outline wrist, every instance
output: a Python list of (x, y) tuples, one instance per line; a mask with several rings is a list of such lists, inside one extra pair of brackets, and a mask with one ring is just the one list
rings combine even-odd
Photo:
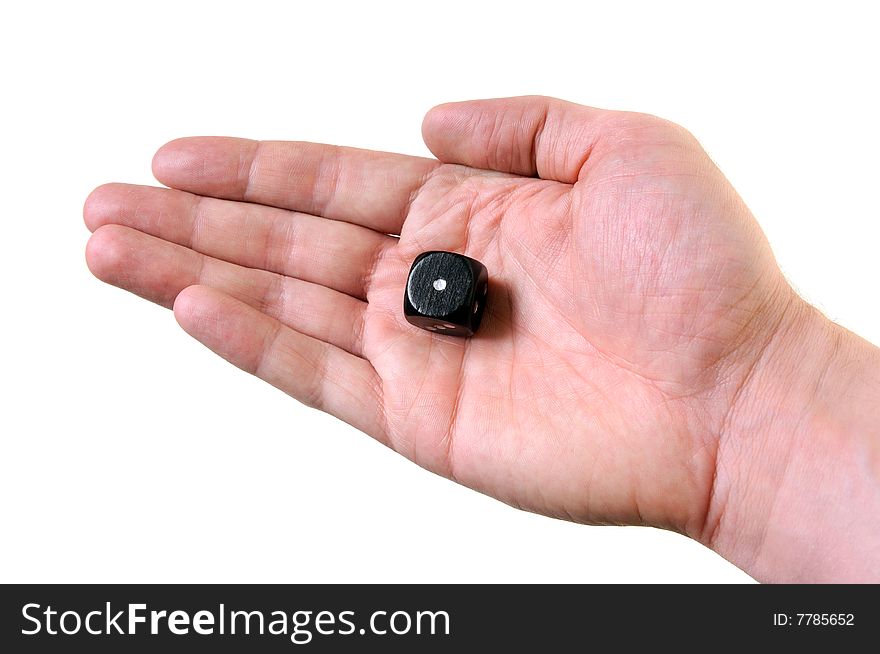
[(825, 318), (793, 293), (784, 310), (745, 372), (719, 432), (715, 475), (700, 540), (762, 581), (877, 581), (880, 573), (880, 373), (880, 350)]

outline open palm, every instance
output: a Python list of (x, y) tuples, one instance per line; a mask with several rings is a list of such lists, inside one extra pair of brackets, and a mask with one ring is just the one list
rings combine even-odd
[[(602, 111), (540, 97), (444, 104), (425, 118), (424, 137), (437, 160), (296, 142), (258, 142), (225, 138), (185, 138), (162, 147), (154, 161), (154, 173), (169, 189), (113, 184), (97, 188), (85, 206), (86, 223), (95, 232), (88, 246), (88, 263), (97, 277), (173, 308), (182, 327), (222, 356), (309, 404), (334, 414), (429, 469), (523, 508), (586, 522), (650, 523), (701, 535), (706, 527), (718, 440), (731, 405), (789, 293), (760, 230), (733, 190), (689, 134), (675, 125), (644, 115)], [(425, 250), (453, 250), (483, 261), (491, 274), (488, 306), (480, 332), (471, 340), (441, 336), (414, 328), (402, 316), (403, 289), (411, 260)]]

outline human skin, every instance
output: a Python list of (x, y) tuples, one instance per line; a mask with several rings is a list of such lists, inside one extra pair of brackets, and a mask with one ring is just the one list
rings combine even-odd
[[(160, 148), (153, 161), (154, 175), (170, 189), (110, 183), (95, 190), (85, 204), (88, 266), (97, 277), (172, 309), (182, 328), (223, 357), (312, 406), (333, 414), (426, 468), (517, 507), (582, 523), (645, 524), (679, 531), (710, 547), (762, 581), (880, 581), (880, 350), (823, 317), (798, 296), (783, 277), (760, 227), (733, 188), (686, 129), (652, 116), (595, 109), (548, 98), (526, 97), (447, 104), (432, 109), (423, 122), (424, 139), (436, 160), (301, 142), (265, 142), (213, 137), (179, 139)], [(402, 297), (409, 264), (426, 249), (461, 252), (484, 262), (490, 273), (489, 302), (480, 332), (471, 340), (441, 336), (412, 327), (402, 316)]]

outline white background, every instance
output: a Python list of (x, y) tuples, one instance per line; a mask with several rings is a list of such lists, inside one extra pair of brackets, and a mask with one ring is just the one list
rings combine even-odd
[(593, 105), (652, 112), (682, 123), (698, 136), (759, 218), (786, 273), (801, 292), (839, 322), (880, 344), (880, 313), (877, 309), (880, 127), (877, 75), (880, 47), (870, 3), (737, 3), (718, 10), (716, 3), (446, 2), (426, 3), (146, 3), (20, 2), (0, 16), (2, 235), (2, 411), (0, 415), (0, 581), (253, 582), (399, 581), (416, 582), (749, 581), (745, 574), (685, 537), (652, 529), (578, 526), (523, 513), (423, 471), (336, 420), (308, 409), (222, 361), (180, 331), (170, 312), (94, 280), (85, 267), (81, 204), (92, 187), (106, 181), (149, 183), (151, 154), (163, 142), (182, 135), (209, 134), (319, 141), (427, 155), (419, 135), (422, 115), (433, 104), (457, 99), (539, 93)]

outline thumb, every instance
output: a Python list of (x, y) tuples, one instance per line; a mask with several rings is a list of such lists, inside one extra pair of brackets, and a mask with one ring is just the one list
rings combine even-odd
[(423, 137), (428, 148), (441, 161), (526, 176), (537, 176), (566, 183), (574, 183), (608, 121), (620, 113), (598, 109), (541, 96), (520, 97), (459, 102), (439, 105), (428, 112), (422, 124)]

